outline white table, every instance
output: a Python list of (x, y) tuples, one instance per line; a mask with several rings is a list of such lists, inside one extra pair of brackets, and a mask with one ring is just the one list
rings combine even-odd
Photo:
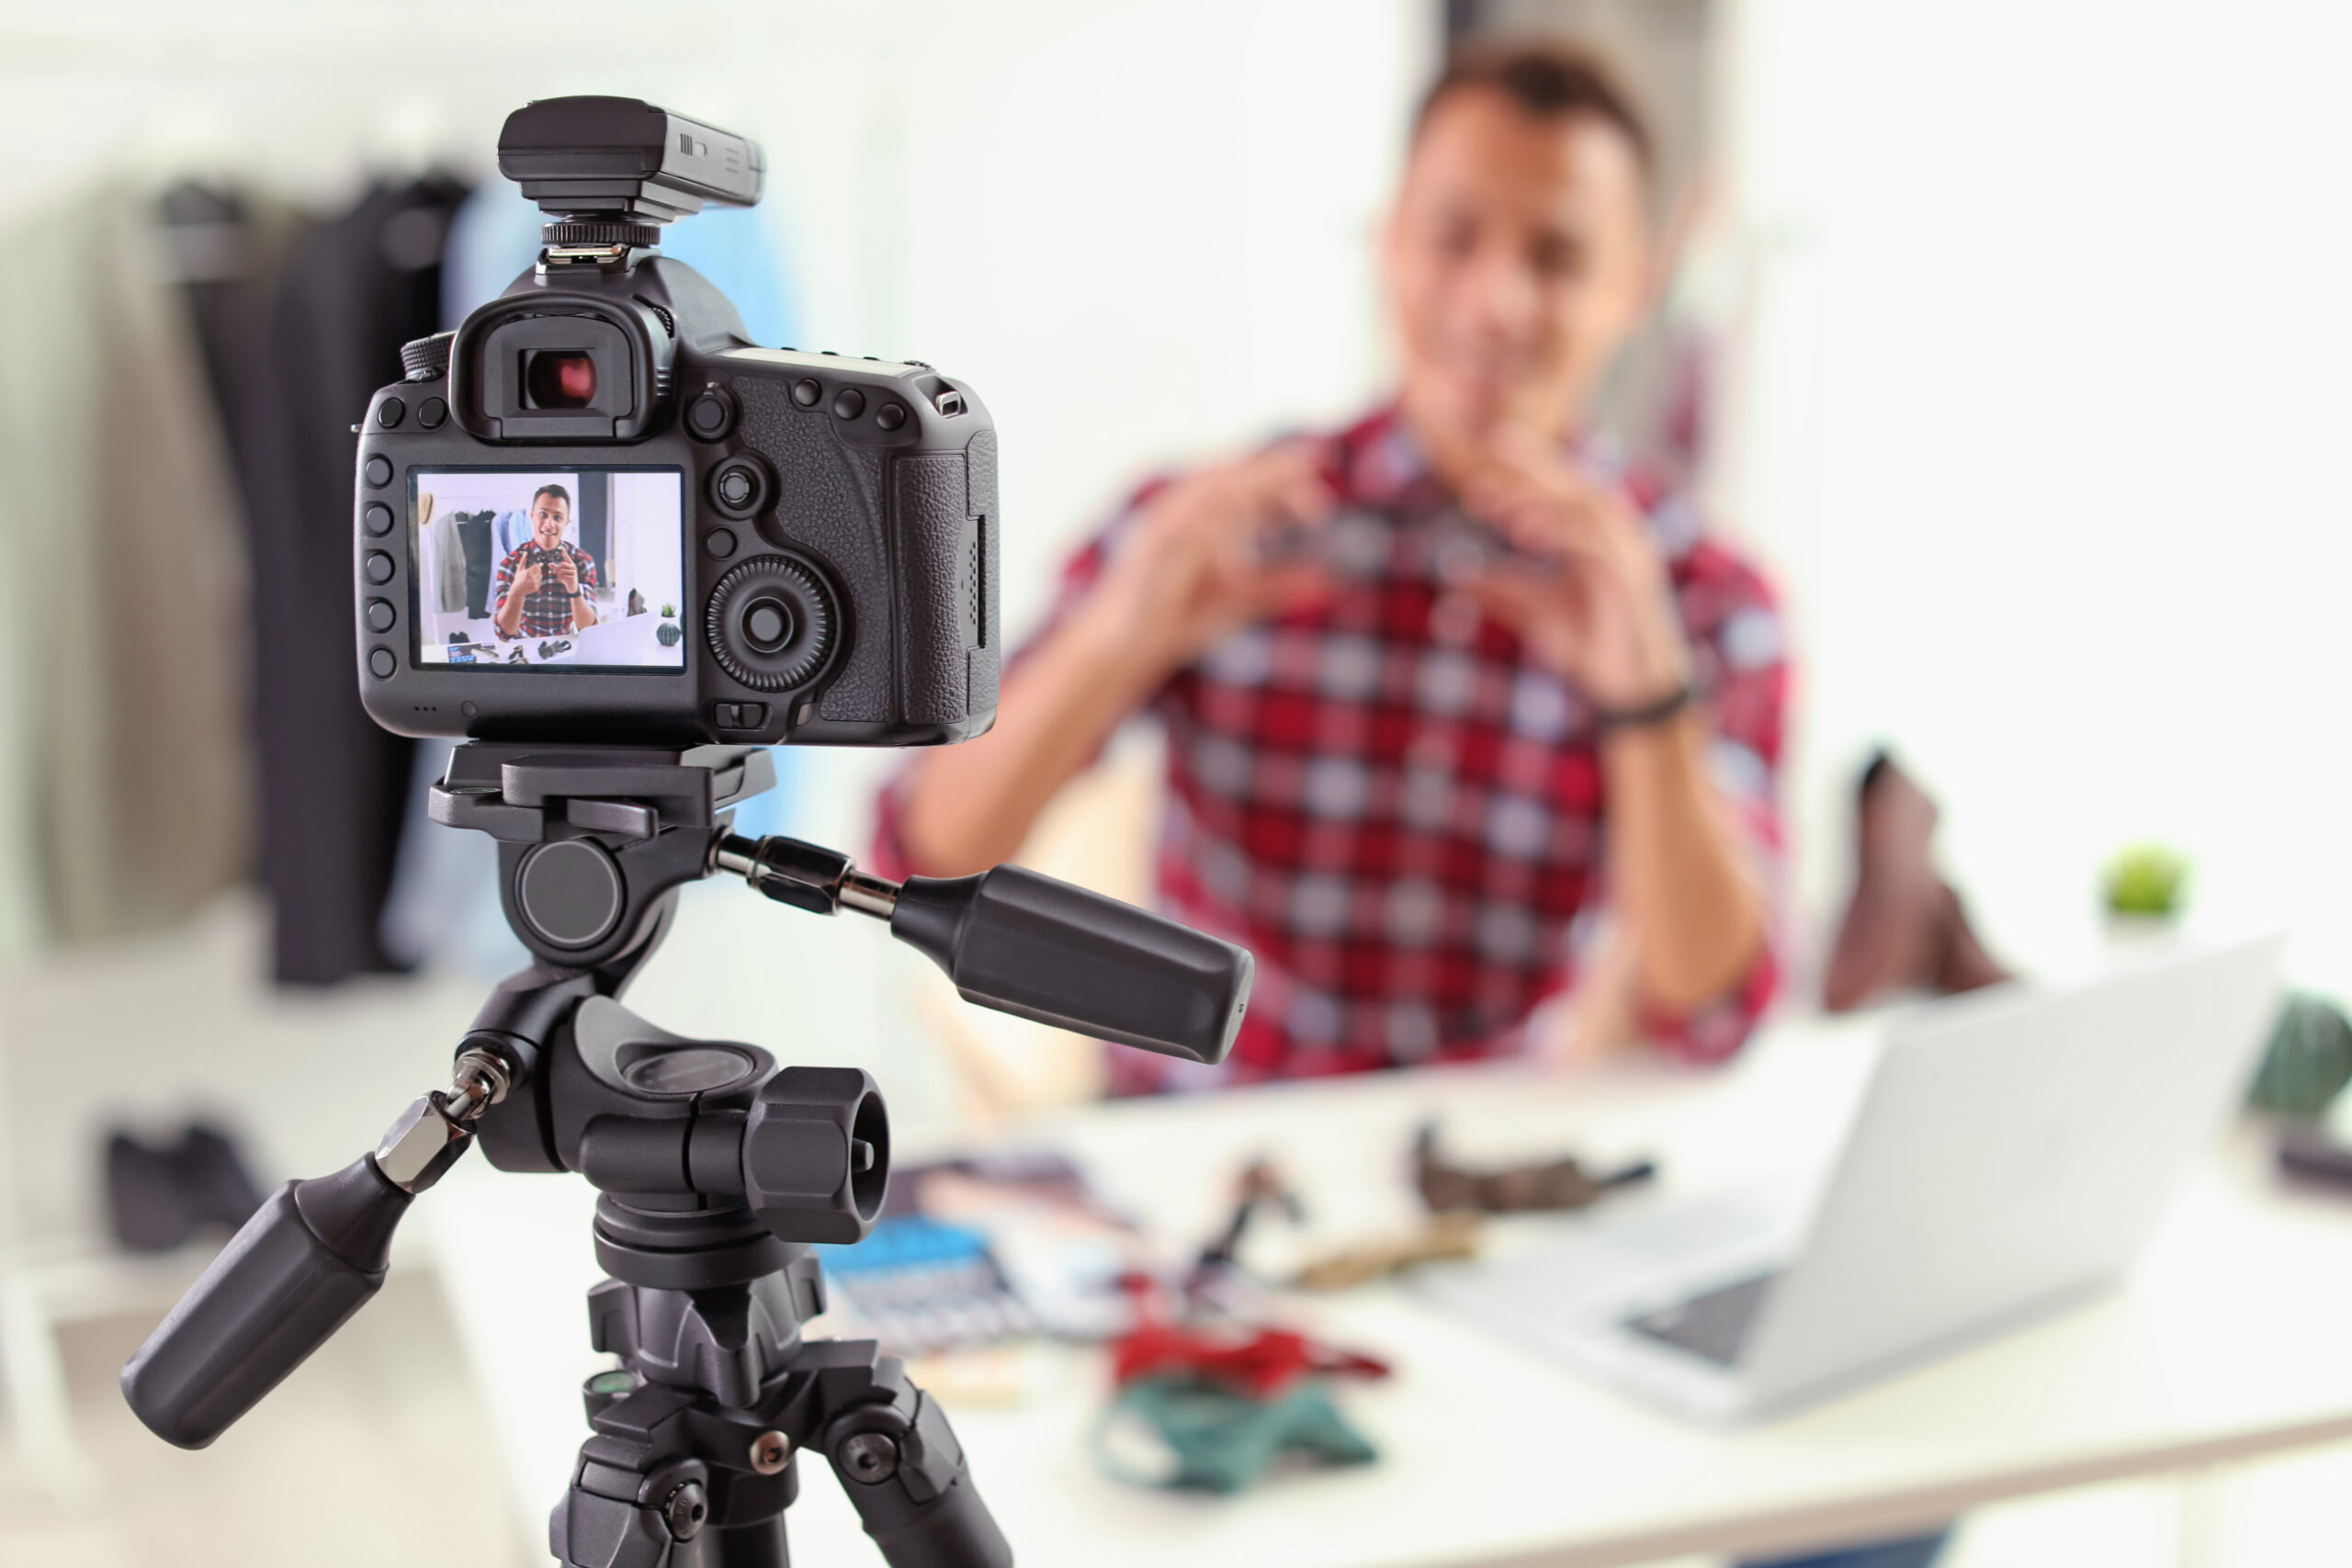
[[(2352, 1205), (2273, 1188), (2250, 1133), (2198, 1172), (2128, 1286), (2008, 1337), (1773, 1425), (1726, 1433), (1671, 1420), (1429, 1309), (1403, 1284), (1295, 1304), (1295, 1322), (1393, 1359), (1396, 1376), (1339, 1395), (1385, 1456), (1376, 1466), (1285, 1478), (1234, 1499), (1143, 1492), (1102, 1478), (1088, 1452), (1104, 1384), (1099, 1357), (1075, 1349), (1049, 1360), (1044, 1392), (1013, 1409), (950, 1408), (979, 1484), (1024, 1564), (1283, 1563), (1287, 1565), (1606, 1564), (1690, 1552), (1790, 1550), (1934, 1525), (1972, 1506), (2052, 1487), (2172, 1472), (2352, 1436)], [(1786, 1026), (1766, 1037), (1736, 1069), (1710, 1075), (1636, 1063), (1564, 1080), (1507, 1069), (1408, 1075), (1103, 1108), (1057, 1117), (1023, 1135), (1076, 1155), (1112, 1197), (1182, 1237), (1212, 1230), (1239, 1163), (1262, 1151), (1280, 1156), (1329, 1235), (1399, 1222), (1412, 1212), (1405, 1178), (1409, 1130), (1427, 1114), (1443, 1118), (1449, 1151), (1482, 1160), (1568, 1147), (1603, 1157), (1643, 1151), (1662, 1159), (1661, 1196), (1819, 1160), (1852, 1104), (1867, 1043), (1854, 1032)], [(583, 1437), (577, 1382), (604, 1362), (584, 1349), (590, 1193), (576, 1179), (504, 1177), (478, 1168), (432, 1195), (436, 1255), (503, 1439), (521, 1511), (535, 1540)], [(797, 1562), (878, 1562), (824, 1466), (811, 1462), (790, 1518)]]

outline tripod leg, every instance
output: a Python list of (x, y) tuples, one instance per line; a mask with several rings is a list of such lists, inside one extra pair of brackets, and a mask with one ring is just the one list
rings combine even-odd
[(734, 1529), (712, 1529), (701, 1540), (707, 1550), (703, 1562), (707, 1568), (790, 1568), (784, 1515), (768, 1520)]
[(908, 1379), (899, 1359), (878, 1356), (874, 1342), (818, 1341), (805, 1344), (792, 1370), (815, 1372), (820, 1446), (871, 1538), (892, 1568), (1011, 1568), (1013, 1555), (973, 1483), (965, 1457), (940, 1406)]
[(712, 1480), (708, 1466), (687, 1453), (685, 1418), (695, 1402), (692, 1393), (646, 1383), (607, 1404), (594, 1417), (594, 1435), (582, 1446), (571, 1486), (549, 1517), (550, 1551), (566, 1568), (680, 1568), (703, 1562), (699, 1553), (680, 1550), (702, 1534), (710, 1516)]

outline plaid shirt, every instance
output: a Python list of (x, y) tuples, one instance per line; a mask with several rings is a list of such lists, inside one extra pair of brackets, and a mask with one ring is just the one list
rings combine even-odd
[[(1341, 587), (1329, 601), (1236, 634), (1170, 680), (1148, 705), (1168, 736), (1166, 811), (1156, 863), (1160, 904), (1174, 918), (1249, 946), (1258, 960), (1256, 988), (1227, 1074), (1238, 1082), (1473, 1058), (1517, 1050), (1531, 1010), (1574, 981), (1571, 926), (1603, 896), (1605, 780), (1589, 704), (1571, 687), (1532, 661), (1514, 635), (1444, 588), (1446, 554), (1473, 535), (1390, 409), (1329, 440), (1326, 477), (1340, 502), (1327, 546)], [(1766, 584), (1737, 555), (1704, 536), (1687, 504), (1638, 478), (1620, 479), (1664, 555), (1713, 730), (1712, 771), (1770, 863), (1781, 854), (1776, 791), (1786, 684), (1780, 622)], [(1683, 1017), (1648, 1016), (1647, 1032), (1676, 1054), (1699, 1061), (1727, 1057), (1745, 1041), (1776, 987), (1778, 968), (1769, 950), (1725, 996)], [(1147, 486), (1069, 563), (1049, 626), (1086, 592), (1156, 484)], [(1163, 1059), (1126, 1050), (1111, 1054), (1114, 1092), (1158, 1088)], [(882, 798), (876, 869), (905, 875), (895, 785)]]
[[(498, 630), (501, 640), (566, 636), (573, 630), (573, 599), (561, 586), (550, 561), (538, 588), (525, 597), (517, 631), (512, 634)], [(494, 579), (493, 618), (503, 610), (516, 575), (531, 558), (543, 553), (534, 541), (528, 541), (509, 552), (497, 567)], [(576, 568), (580, 590), (584, 593), (599, 585), (594, 558), (566, 540), (557, 547), (569, 556)]]

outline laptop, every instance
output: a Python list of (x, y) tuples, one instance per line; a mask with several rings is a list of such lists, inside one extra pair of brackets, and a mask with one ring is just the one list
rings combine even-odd
[(2282, 936), (2233, 945), (2139, 955), (2089, 984), (2048, 989), (2013, 983), (1889, 1016), (1864, 1088), (1826, 1180), (1783, 1191), (1749, 1190), (1579, 1215), (1572, 1235), (1491, 1263), (1424, 1277), (1424, 1288), (1451, 1310), (1679, 1414), (1716, 1421), (1775, 1414), (1911, 1366), (2072, 1301), (2116, 1279), (2154, 1230), (2180, 1180), (2212, 1143), (2249, 1082), (2277, 1004)]

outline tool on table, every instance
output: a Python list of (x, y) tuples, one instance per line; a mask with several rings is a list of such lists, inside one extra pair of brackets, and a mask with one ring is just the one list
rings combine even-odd
[(1295, 1225), (1305, 1223), (1306, 1213), (1303, 1203), (1271, 1159), (1261, 1156), (1245, 1168), (1238, 1179), (1235, 1208), (1224, 1230), (1201, 1251), (1185, 1280), (1184, 1289), (1189, 1297), (1216, 1290), (1238, 1267), (1238, 1251), (1259, 1210), (1269, 1204), (1276, 1205)]
[(1314, 1292), (1333, 1292), (1350, 1289), (1429, 1262), (1466, 1260), (1476, 1257), (1484, 1229), (1482, 1216), (1475, 1211), (1455, 1209), (1431, 1213), (1419, 1228), (1401, 1235), (1377, 1239), (1338, 1249), (1301, 1268), (1292, 1281), (1294, 1288)]
[(1589, 1206), (1611, 1190), (1647, 1181), (1656, 1175), (1656, 1164), (1646, 1158), (1607, 1173), (1592, 1174), (1572, 1156), (1482, 1173), (1450, 1164), (1436, 1154), (1437, 1130), (1434, 1122), (1422, 1124), (1414, 1146), (1416, 1185), (1430, 1212), (1473, 1211), (1495, 1213), (1575, 1210)]

